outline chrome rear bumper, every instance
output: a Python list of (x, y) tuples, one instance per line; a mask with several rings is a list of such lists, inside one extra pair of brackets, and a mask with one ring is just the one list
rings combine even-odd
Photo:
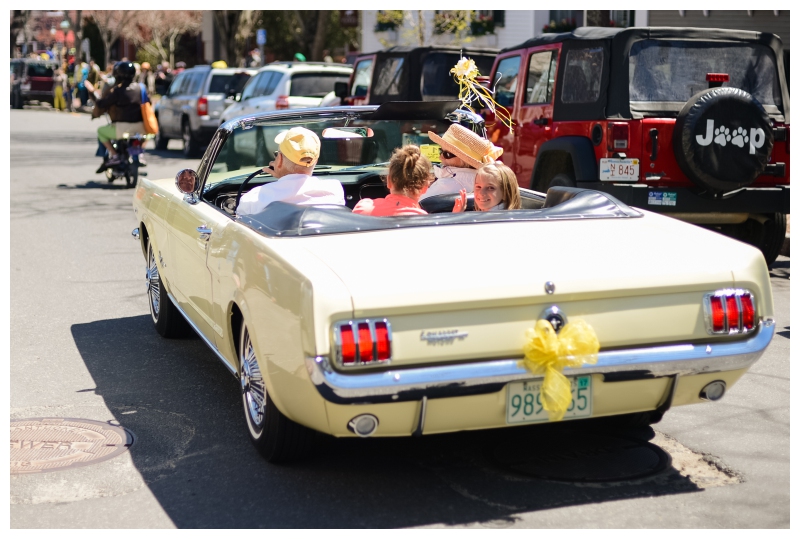
[[(343, 374), (332, 369), (329, 358), (319, 356), (306, 359), (306, 366), (312, 381), (325, 399), (338, 404), (394, 402), (488, 393), (499, 391), (508, 382), (538, 378), (519, 365), (520, 358), (496, 360), (452, 365), (399, 369), (373, 373)], [(730, 343), (708, 344), (683, 344), (624, 350), (600, 351), (597, 364), (575, 369), (565, 369), (565, 375), (601, 373), (610, 379), (636, 379), (730, 371), (749, 367), (761, 356), (775, 334), (774, 319), (760, 321), (758, 331), (749, 339)]]

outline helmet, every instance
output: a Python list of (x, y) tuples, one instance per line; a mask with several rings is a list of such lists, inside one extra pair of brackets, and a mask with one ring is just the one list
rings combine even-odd
[(129, 61), (122, 61), (115, 64), (113, 70), (113, 75), (117, 83), (124, 81), (131, 82), (135, 76), (136, 72), (136, 69), (133, 63)]

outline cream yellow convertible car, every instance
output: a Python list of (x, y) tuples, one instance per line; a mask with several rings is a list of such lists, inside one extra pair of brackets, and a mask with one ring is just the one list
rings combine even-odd
[[(382, 178), (393, 149), (409, 142), (429, 146), (428, 130), (443, 134), (452, 121), (480, 130), (480, 119), (446, 101), (274, 112), (231, 120), (219, 128), (196, 171), (182, 170), (175, 180), (141, 180), (133, 196), (138, 238), (146, 261), (147, 290), (153, 323), (162, 337), (175, 336), (188, 324), (240, 382), (245, 423), (254, 444), (269, 461), (279, 462), (303, 456), (319, 432), (339, 437), (410, 436), (618, 415), (640, 424), (656, 423), (670, 407), (720, 399), (761, 355), (774, 334), (773, 305), (767, 267), (759, 250), (702, 228), (628, 206), (599, 191), (554, 187), (546, 194), (523, 190), (523, 210), (451, 214), (452, 199), (426, 201), (430, 215), (392, 218), (356, 215), (349, 211), (360, 198), (385, 196)], [(323, 145), (315, 175), (338, 179), (345, 188), (347, 206), (299, 206), (276, 201), (259, 214), (236, 216), (237, 199), (251, 188), (275, 180), (260, 171), (272, 158), (277, 133), (300, 124), (319, 134)], [(582, 355), (561, 340), (572, 326), (598, 346)], [(567, 390), (560, 414), (553, 410), (547, 372)]]

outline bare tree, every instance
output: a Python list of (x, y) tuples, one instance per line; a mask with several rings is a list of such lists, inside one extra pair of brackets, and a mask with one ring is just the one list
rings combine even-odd
[(177, 41), (181, 35), (195, 33), (201, 28), (202, 20), (202, 12), (195, 10), (172, 10), (168, 11), (143, 11), (137, 16), (136, 23), (128, 26), (124, 31), (124, 36), (134, 42), (135, 45), (163, 61), (169, 61), (170, 67), (174, 68), (175, 60), (175, 50)]
[(251, 36), (260, 17), (260, 11), (256, 10), (213, 10), (214, 22), (218, 32), (220, 41), (225, 47), (221, 52), (222, 60), (231, 65), (238, 65), (245, 55), (245, 47), (247, 38)]
[(105, 65), (108, 65), (110, 61), (110, 48), (119, 37), (123, 36), (126, 29), (135, 19), (135, 15), (140, 12), (128, 10), (88, 10), (86, 15), (92, 17), (98, 28), (104, 47), (104, 55)]
[[(82, 61), (82, 56), (83, 26), (82, 10), (74, 10), (74, 18), (71, 16), (72, 12), (65, 9), (64, 13), (74, 32), (76, 49), (76, 61)], [(88, 61), (88, 56), (85, 61)]]
[(23, 38), (25, 43), (29, 42), (28, 23), (30, 16), (30, 10), (11, 10), (10, 39), (10, 51), (15, 51), (15, 49), (17, 38), (20, 32), (23, 34)]

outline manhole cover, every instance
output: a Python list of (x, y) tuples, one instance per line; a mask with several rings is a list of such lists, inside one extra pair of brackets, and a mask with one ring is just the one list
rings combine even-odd
[(18, 474), (46, 472), (87, 465), (112, 458), (127, 450), (133, 444), (134, 438), (132, 433), (123, 428), (103, 422), (82, 419), (62, 418), (32, 418), (12, 421), (10, 425), (10, 461), (12, 474)]
[(538, 439), (528, 445), (508, 444), (496, 446), (492, 452), (492, 456), (496, 463), (515, 472), (543, 479), (574, 482), (606, 482), (636, 479), (662, 471), (670, 464), (670, 456), (658, 447), (645, 441), (620, 437), (587, 433), (583, 434), (551, 436)]

